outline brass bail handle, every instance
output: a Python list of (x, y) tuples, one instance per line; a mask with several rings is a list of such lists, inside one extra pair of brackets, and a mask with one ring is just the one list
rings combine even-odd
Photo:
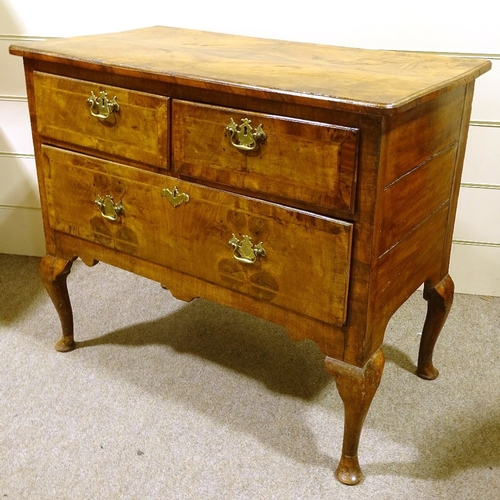
[(175, 208), (183, 203), (187, 203), (189, 200), (189, 195), (186, 193), (180, 192), (176, 186), (171, 190), (167, 188), (162, 190), (162, 196), (166, 198), (171, 204)]
[(115, 112), (119, 111), (120, 107), (117, 101), (116, 95), (110, 100), (108, 100), (107, 94), (105, 91), (101, 91), (97, 97), (92, 90), (91, 91), (91, 96), (87, 100), (87, 102), (90, 106), (90, 111), (91, 115), (99, 119), (106, 119), (110, 116)]
[(258, 148), (260, 142), (264, 141), (267, 136), (263, 129), (262, 123), (260, 124), (254, 129), (251, 125), (251, 120), (247, 118), (243, 118), (240, 125), (237, 125), (233, 119), (231, 118), (230, 124), (226, 126), (226, 130), (229, 134), (231, 144), (236, 148), (243, 151), (252, 151)]
[(230, 239), (229, 243), (233, 248), (233, 256), (237, 261), (248, 264), (254, 264), (259, 257), (266, 257), (266, 252), (263, 247), (263, 243), (261, 242), (255, 245), (251, 242), (251, 237), (247, 235), (243, 235), (243, 239), (239, 240), (233, 232), (231, 240)]
[(116, 221), (120, 215), (124, 214), (124, 208), (121, 201), (115, 204), (111, 195), (107, 195), (103, 199), (99, 194), (97, 198), (94, 203), (100, 208), (101, 215), (106, 219), (112, 221)]

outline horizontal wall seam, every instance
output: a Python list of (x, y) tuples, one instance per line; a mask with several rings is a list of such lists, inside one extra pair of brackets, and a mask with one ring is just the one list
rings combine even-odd
[(15, 205), (4, 204), (0, 204), (0, 210), (6, 209), (9, 210), (16, 210), (20, 209), (24, 210), (41, 211), (41, 209), (38, 205), (38, 207), (29, 206)]
[(15, 158), (21, 158), (34, 159), (34, 154), (30, 153), (24, 153), (8, 152), (0, 151), (0, 157)]
[(457, 52), (452, 52), (430, 51), (407, 50), (406, 52), (433, 55), (456, 57), (474, 58), (487, 59), (500, 60), (500, 54), (496, 53), (479, 53)]
[(468, 246), (476, 246), (487, 247), (500, 248), (500, 243), (492, 242), (475, 241), (471, 240), (455, 240), (454, 238), (453, 242), (454, 244)]
[(456, 57), (474, 58), (485, 59), (496, 60), (500, 60), (500, 54), (477, 53), (464, 53), (456, 52), (458, 53), (450, 52), (438, 52), (440, 53), (435, 53), (438, 55)]
[(461, 183), (461, 187), (465, 188), (478, 189), (485, 189), (500, 190), (500, 185), (494, 184), (473, 183), (469, 183), (463, 182), (465, 183)]
[(21, 41), (43, 41), (49, 39), (55, 39), (60, 37), (35, 36), (29, 35), (4, 34), (0, 34), (0, 41), (14, 41), (12, 42)]
[(0, 101), (15, 102), (27, 102), (27, 97), (25, 96), (20, 96), (4, 95), (0, 95)]
[(475, 120), (471, 120), (470, 123), (471, 126), (482, 127), (491, 127), (495, 128), (496, 127), (500, 127), (500, 121), (485, 121)]

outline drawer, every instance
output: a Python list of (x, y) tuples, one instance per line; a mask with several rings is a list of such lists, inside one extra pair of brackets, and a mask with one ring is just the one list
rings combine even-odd
[[(163, 248), (173, 257), (173, 262), (163, 262), (167, 265), (175, 265), (178, 270), (235, 291), (242, 295), (242, 304), (245, 296), (272, 303), (276, 305), (325, 322), (341, 326), (345, 321), (350, 265), (352, 230), (351, 224), (319, 216), (274, 204), (186, 182), (181, 181), (176, 184), (179, 191), (189, 196), (189, 201), (175, 208), (165, 199), (165, 218), (169, 223), (166, 233), (168, 237)], [(175, 180), (171, 179), (162, 185), (170, 185)]]
[[(340, 210), (348, 213), (353, 212), (357, 163), (357, 129), (230, 109), (174, 100), (172, 105), (173, 111), (172, 129), (173, 135), (173, 167), (182, 176), (247, 191), (254, 196), (267, 197), (272, 200), (286, 200), (297, 201), (299, 206), (308, 205)], [(245, 118), (250, 121), (249, 127), (245, 127)], [(231, 124), (232, 132), (226, 128)]]
[(48, 221), (51, 228), (57, 231), (61, 231), (124, 253), (138, 256), (151, 261), (155, 260), (161, 246), (161, 240), (158, 228), (158, 219), (163, 216), (161, 198), (158, 194), (158, 182), (164, 181), (164, 176), (153, 177), (147, 171), (118, 164), (46, 145), (42, 145), (42, 158), (41, 167), (45, 187)]
[(43, 146), (43, 167), (49, 210), (49, 223), (52, 228), (165, 266), (239, 293), (243, 311), (245, 297), (265, 301), (319, 320), (341, 326), (345, 320), (350, 263), (352, 224), (229, 193), (158, 174), (50, 147)]
[[(45, 138), (68, 144), (70, 148), (89, 152), (98, 151), (108, 156), (131, 160), (161, 168), (168, 167), (169, 149), (168, 121), (169, 117), (169, 98), (103, 85), (97, 83), (56, 76), (34, 71), (34, 97), (36, 120), (36, 131)], [(101, 97), (106, 97), (107, 101), (101, 108), (98, 103)], [(91, 108), (92, 93), (98, 99)], [(109, 114), (107, 118), (92, 116), (91, 112), (97, 115), (105, 116)]]

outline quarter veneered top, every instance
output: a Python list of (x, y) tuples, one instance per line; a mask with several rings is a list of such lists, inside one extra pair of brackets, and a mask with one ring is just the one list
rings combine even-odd
[(60, 39), (10, 46), (10, 53), (28, 58), (63, 63), (69, 59), (73, 65), (115, 73), (153, 75), (155, 79), (223, 91), (230, 85), (233, 93), (300, 102), (306, 101), (319, 106), (329, 106), (333, 103), (341, 109), (384, 114), (401, 111), (438, 95), (454, 87), (470, 82), (491, 68), (491, 61), (471, 58), (448, 57), (418, 53), (362, 49), (264, 39), (166, 27), (154, 27), (124, 32)]

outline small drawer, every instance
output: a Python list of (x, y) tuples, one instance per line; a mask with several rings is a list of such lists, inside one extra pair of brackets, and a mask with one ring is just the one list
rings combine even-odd
[(47, 140), (52, 139), (69, 145), (70, 149), (78, 149), (91, 152), (95, 150), (112, 158), (116, 157), (139, 162), (160, 168), (168, 168), (169, 148), (168, 122), (169, 116), (169, 98), (110, 86), (37, 72), (34, 72), (34, 97), (37, 132)]
[(41, 166), (46, 197), (48, 221), (51, 228), (98, 244), (111, 249), (148, 260), (154, 261), (161, 247), (159, 224), (161, 220), (163, 207), (158, 185), (165, 177), (148, 171), (123, 165), (46, 145), (42, 145)]
[(158, 174), (43, 145), (43, 172), (47, 195), (49, 223), (52, 228), (99, 244), (106, 247), (157, 263), (238, 293), (240, 308), (245, 311), (245, 296), (339, 326), (345, 322), (350, 263), (352, 224), (229, 193)]
[(353, 212), (357, 163), (357, 145), (358, 129), (256, 113), (173, 100), (173, 167), (182, 176), (247, 191), (252, 195), (274, 200), (295, 200), (298, 206), (307, 205), (339, 210), (349, 213)]

